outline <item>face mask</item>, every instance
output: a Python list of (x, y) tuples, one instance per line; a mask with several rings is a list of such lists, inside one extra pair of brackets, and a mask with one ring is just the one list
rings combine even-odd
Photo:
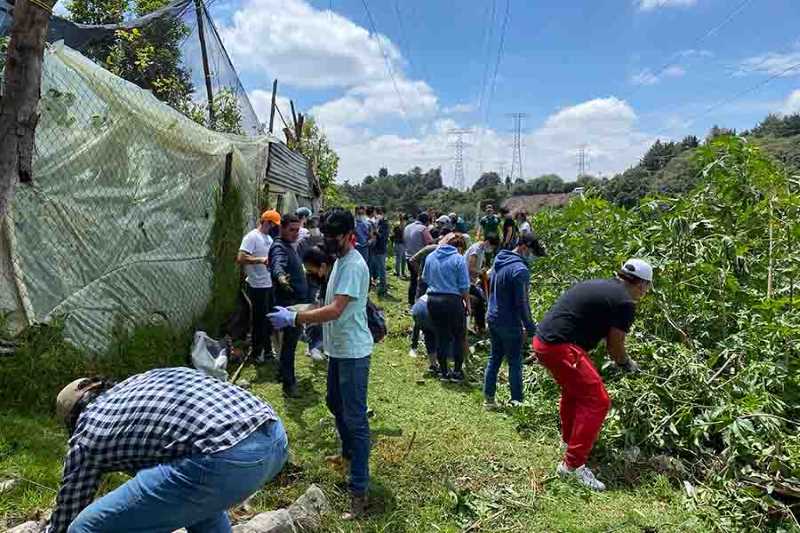
[(343, 247), (340, 240), (340, 237), (334, 237), (330, 238), (326, 237), (324, 240), (324, 248), (325, 252), (331, 255), (338, 256), (342, 250)]

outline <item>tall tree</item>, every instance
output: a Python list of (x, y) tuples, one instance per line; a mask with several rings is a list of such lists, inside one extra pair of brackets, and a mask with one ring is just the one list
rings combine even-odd
[(483, 173), (473, 186), (471, 190), (476, 191), (490, 187), (494, 187), (502, 184), (502, 180), (497, 172), (492, 171)]
[(24, 182), (32, 180), (32, 162), (34, 146), (34, 136), (39, 116), (37, 109), (40, 97), (42, 65), (46, 34), (48, 29), (50, 12), (26, 0), (16, 0), (14, 20), (12, 24), (3, 67), (3, 88), (0, 100), (0, 221), (4, 218), (18, 181)]

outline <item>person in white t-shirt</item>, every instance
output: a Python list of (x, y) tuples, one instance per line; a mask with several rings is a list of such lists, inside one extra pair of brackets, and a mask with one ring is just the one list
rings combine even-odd
[(272, 244), (272, 239), (269, 234), (272, 228), (280, 225), (280, 214), (274, 210), (267, 210), (261, 216), (259, 225), (245, 235), (241, 243), (236, 262), (244, 268), (246, 275), (247, 290), (251, 305), (251, 356), (255, 358), (255, 362), (264, 362), (265, 356), (274, 357), (270, 336), (271, 332), (271, 327), (266, 315), (272, 305), (272, 293), (273, 289), (271, 276), (267, 268), (269, 249)]

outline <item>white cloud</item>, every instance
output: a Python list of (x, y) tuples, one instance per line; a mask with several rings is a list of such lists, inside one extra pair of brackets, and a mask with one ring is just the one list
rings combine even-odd
[(678, 53), (679, 56), (684, 57), (696, 57), (707, 58), (714, 57), (715, 54), (711, 51), (706, 49), (687, 49)]
[(638, 5), (639, 9), (645, 11), (668, 7), (689, 7), (696, 4), (698, 0), (634, 0), (635, 4)]
[(304, 0), (246, 0), (234, 14), (230, 25), (220, 28), (221, 36), (234, 63), (241, 72), (268, 73), (270, 78), (278, 78), (281, 83), (304, 87), (349, 87), (385, 78), (386, 74), (385, 53), (394, 70), (399, 70), (403, 63), (400, 51), (383, 35), (371, 35), (368, 30), (337, 14), (316, 9)]
[(781, 53), (772, 52), (748, 58), (741, 62), (737, 74), (742, 75), (758, 73), (772, 75), (781, 75), (785, 77), (800, 75), (800, 50), (795, 52)]
[(671, 65), (657, 73), (655, 73), (647, 67), (631, 77), (630, 80), (632, 84), (640, 86), (648, 86), (657, 84), (665, 78), (673, 78), (682, 77), (686, 74), (686, 70), (679, 65)]
[[(271, 91), (257, 89), (249, 92), (248, 96), (255, 112), (261, 122), (268, 125), (270, 116), (271, 98)], [(287, 121), (290, 121), (291, 111), (289, 99), (278, 95), (276, 98), (276, 105)], [(276, 111), (275, 122), (276, 126), (274, 131), (280, 131), (283, 125), (277, 112)]]
[(477, 110), (478, 106), (476, 103), (458, 103), (451, 106), (444, 107), (442, 110), (443, 113), (448, 114), (462, 114), (471, 113)]
[(788, 115), (800, 113), (800, 89), (797, 89), (790, 94), (787, 98), (784, 104), (782, 109), (782, 113)]
[[(570, 180), (576, 173), (576, 149), (586, 143), (591, 159), (590, 171), (606, 175), (623, 170), (638, 159), (655, 138), (637, 129), (638, 117), (629, 104), (616, 98), (611, 97), (591, 100), (554, 112), (542, 124), (523, 136), (523, 167), (526, 179), (544, 173), (555, 172)], [(340, 168), (340, 181), (359, 182), (366, 174), (373, 174), (382, 166), (386, 166), (392, 171), (404, 171), (417, 165), (426, 169), (441, 166), (446, 184), (451, 184), (453, 177), (453, 138), (447, 132), (452, 128), (470, 126), (448, 118), (441, 118), (426, 125), (419, 136), (375, 135), (365, 130), (356, 133), (351, 129), (337, 130), (325, 129), (341, 157)], [(467, 183), (472, 183), (478, 178), (479, 170), (499, 170), (501, 164), (505, 164), (506, 172), (510, 171), (510, 135), (472, 125), (473, 133), (466, 138), (465, 161)]]
[(430, 86), (423, 81), (412, 81), (399, 77), (395, 77), (396, 84), (386, 79), (355, 87), (347, 91), (344, 96), (312, 108), (309, 112), (318, 119), (320, 123), (346, 125), (370, 123), (389, 117), (416, 119), (431, 116), (437, 110), (437, 98)]

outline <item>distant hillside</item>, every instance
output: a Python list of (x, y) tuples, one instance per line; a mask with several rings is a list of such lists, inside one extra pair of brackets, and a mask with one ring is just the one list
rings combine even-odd
[(533, 214), (540, 210), (550, 207), (560, 207), (568, 203), (570, 196), (568, 193), (553, 193), (551, 194), (540, 194), (513, 196), (504, 201), (502, 205), (512, 211), (523, 209), (529, 214)]

